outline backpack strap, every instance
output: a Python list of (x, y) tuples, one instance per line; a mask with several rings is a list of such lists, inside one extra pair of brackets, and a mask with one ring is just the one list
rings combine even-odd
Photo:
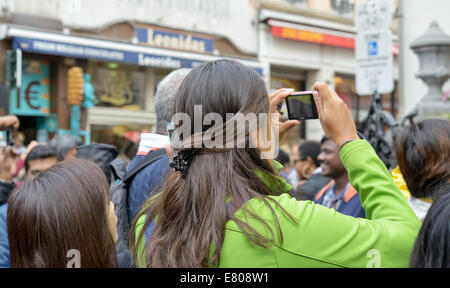
[(123, 182), (127, 183), (131, 181), (134, 177), (139, 172), (150, 164), (166, 156), (167, 154), (165, 150), (166, 149), (159, 149), (161, 150), (151, 151), (130, 171), (126, 175), (123, 179)]

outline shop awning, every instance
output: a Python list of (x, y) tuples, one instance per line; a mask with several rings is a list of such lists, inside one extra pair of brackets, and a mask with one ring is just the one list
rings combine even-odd
[(355, 41), (354, 34), (344, 32), (332, 31), (325, 29), (318, 28), (309, 26), (270, 19), (266, 23), (271, 26), (271, 31), (273, 36), (279, 38), (283, 38), (300, 41), (307, 42), (311, 42), (331, 46), (354, 49), (355, 47)]
[[(348, 31), (340, 31), (324, 28), (295, 23), (269, 18), (266, 23), (270, 26), (272, 36), (276, 38), (282, 38), (297, 41), (315, 43), (323, 45), (330, 46), (352, 49), (355, 49), (356, 44), (355, 41), (356, 33)], [(398, 56), (398, 45), (394, 44), (392, 48), (392, 52), (394, 56)]]
[(13, 49), (20, 49), (25, 52), (76, 58), (113, 62), (133, 64), (142, 66), (161, 67), (173, 69), (184, 68), (192, 68), (201, 63), (218, 59), (232, 59), (252, 68), (263, 76), (263, 67), (260, 62), (247, 59), (224, 57), (219, 57), (212, 55), (199, 54), (188, 52), (156, 48), (113, 41), (90, 38), (36, 30), (8, 25), (6, 35), (6, 37), (11, 37), (13, 42)]

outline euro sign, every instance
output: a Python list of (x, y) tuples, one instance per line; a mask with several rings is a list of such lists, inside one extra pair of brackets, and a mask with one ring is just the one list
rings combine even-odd
[(30, 108), (37, 110), (41, 109), (40, 108), (40, 106), (36, 106), (32, 104), (31, 100), (37, 99), (32, 95), (37, 93), (39, 93), (35, 91), (31, 91), (31, 88), (36, 85), (40, 85), (40, 82), (38, 81), (33, 81), (28, 84), (26, 89), (25, 92), (25, 98), (26, 102)]

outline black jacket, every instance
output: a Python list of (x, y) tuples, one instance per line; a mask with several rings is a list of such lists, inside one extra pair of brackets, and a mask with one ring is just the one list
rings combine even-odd
[(0, 182), (0, 205), (4, 204), (7, 202), (9, 194), (15, 188), (15, 184), (13, 183), (8, 183), (1, 181)]
[(307, 181), (307, 182), (297, 187), (294, 192), (294, 197), (298, 200), (313, 200), (315, 195), (327, 184), (332, 180), (332, 179), (326, 176), (324, 176), (319, 173), (315, 174), (312, 174), (310, 178)]

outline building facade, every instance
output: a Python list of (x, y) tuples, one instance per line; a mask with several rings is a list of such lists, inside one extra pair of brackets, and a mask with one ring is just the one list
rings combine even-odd
[[(354, 25), (354, 8), (356, 3), (362, 1), (328, 0), (275, 0), (270, 1), (261, 1), (259, 13), (259, 58), (269, 72), (267, 82), (273, 88), (288, 86), (297, 90), (311, 90), (316, 81), (322, 81), (333, 87), (351, 110), (354, 118), (359, 123), (367, 113), (370, 105), (371, 95), (357, 95), (355, 85), (356, 62), (355, 57), (355, 43), (356, 31)], [(318, 140), (324, 135), (319, 122), (314, 120), (303, 121), (300, 133), (303, 138)], [(397, 113), (398, 92), (396, 88), (391, 94), (383, 95), (383, 108)], [(394, 21), (393, 29), (394, 79), (398, 80), (397, 40), (396, 29), (397, 21)], [(290, 135), (292, 140), (289, 144), (293, 143), (299, 131), (295, 131)], [(396, 1), (393, 1), (393, 12), (396, 8)]]
[[(346, 0), (159, 0), (140, 1), (136, 0), (64, 0), (0, 0), (1, 21), (0, 28), (0, 83), (4, 83), (0, 112), (15, 112), (20, 118), (28, 139), (47, 139), (57, 133), (77, 133), (88, 142), (102, 142), (122, 147), (124, 142), (136, 140), (142, 131), (154, 131), (156, 122), (153, 99), (157, 83), (172, 70), (183, 67), (193, 67), (203, 62), (218, 58), (234, 59), (256, 70), (264, 79), (269, 90), (285, 87), (301, 90), (310, 90), (315, 81), (324, 81), (334, 88), (352, 110), (355, 119), (362, 120), (370, 102), (370, 95), (355, 95), (355, 30), (353, 22), (353, 11), (356, 1)], [(69, 69), (77, 67), (90, 76), (82, 82), (93, 87), (93, 107), (80, 106), (80, 112), (68, 103)], [(323, 136), (318, 120), (306, 121), (289, 135), (288, 145), (300, 137), (319, 140)], [(21, 51), (23, 70), (20, 89), (16, 89), (17, 82), (11, 81), (17, 50)], [(383, 101), (385, 109), (397, 109), (397, 98), (385, 95)], [(397, 60), (395, 56), (394, 79), (398, 78)], [(395, 24), (393, 25), (394, 43), (397, 39)]]
[[(166, 75), (177, 68), (192, 68), (201, 63), (219, 58), (234, 59), (252, 68), (262, 76), (264, 72), (257, 58), (257, 50), (255, 14), (257, 10), (252, 1), (219, 1), (118, 1), (94, 1), (80, 0), (58, 1), (36, 1), (19, 0), (15, 1), (2, 1), (1, 48), (5, 56), (0, 61), (4, 72), (0, 80), (6, 87), (3, 111), (18, 115), (28, 140), (35, 139), (45, 142), (55, 134), (69, 133), (81, 136), (87, 142), (99, 142), (111, 144), (124, 149), (129, 141), (137, 141), (141, 132), (154, 131), (156, 120), (153, 100), (157, 84)], [(70, 90), (76, 81), (82, 81), (84, 88), (87, 84), (94, 93), (90, 103), (76, 103), (71, 100)], [(84, 79), (69, 79), (68, 74), (73, 67), (82, 68)], [(20, 85), (13, 79), (18, 60), (22, 62)]]

